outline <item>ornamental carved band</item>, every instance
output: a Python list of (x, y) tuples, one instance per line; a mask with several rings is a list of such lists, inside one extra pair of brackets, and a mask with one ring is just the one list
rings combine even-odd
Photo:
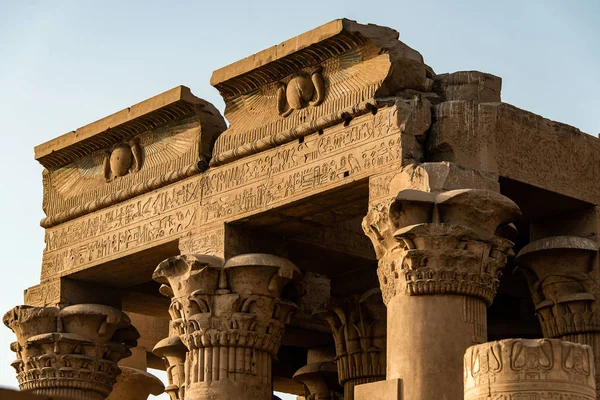
[(127, 316), (121, 311), (111, 307), (92, 304), (81, 304), (64, 307), (40, 307), (18, 306), (4, 315), (3, 322), (17, 335), (17, 341), (11, 344), (11, 349), (17, 353), (17, 360), (12, 363), (17, 373), (20, 390), (47, 396), (57, 396), (82, 400), (104, 400), (110, 393), (118, 375), (122, 372), (117, 365), (118, 361), (131, 355), (129, 348), (136, 347), (139, 335)]
[(521, 214), (518, 206), (508, 198), (497, 193), (483, 190), (467, 189), (436, 193), (414, 190), (403, 190), (393, 199), (373, 207), (362, 221), (363, 229), (373, 243), (379, 261), (378, 274), (385, 304), (396, 295), (458, 294), (478, 298), (490, 305), (496, 293), (501, 273), (513, 244), (507, 237), (509, 233), (514, 233), (514, 225), (508, 224)]
[(289, 281), (299, 278), (301, 272), (289, 261), (275, 256), (264, 254), (248, 254), (234, 257), (224, 263), (220, 258), (200, 255), (181, 255), (163, 261), (154, 272), (153, 279), (163, 284), (160, 292), (172, 298), (170, 307), (171, 327), (176, 332), (187, 349), (185, 364), (185, 399), (270, 399), (272, 394), (271, 375), (271, 359), (277, 355), (286, 324), (297, 308), (295, 304), (280, 298), (284, 287)]
[(592, 350), (589, 346), (553, 339), (507, 339), (473, 346), (466, 350), (464, 361), (464, 400), (487, 400), (491, 399), (508, 400), (573, 399), (582, 400), (596, 400), (594, 373), (594, 366)]
[(327, 321), (331, 328), (336, 348), (336, 362), (338, 370), (339, 381), (344, 387), (344, 399), (349, 400), (354, 399), (354, 386), (361, 384), (384, 380), (386, 376), (386, 320), (386, 308), (382, 301), (381, 292), (378, 288), (367, 291), (363, 295), (340, 299), (333, 299), (328, 303), (316, 309), (314, 313)]

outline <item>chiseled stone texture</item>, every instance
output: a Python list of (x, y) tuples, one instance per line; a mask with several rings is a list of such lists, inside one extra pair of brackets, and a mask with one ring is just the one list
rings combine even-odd
[(286, 324), (297, 308), (294, 303), (280, 298), (284, 287), (291, 281), (299, 279), (301, 275), (300, 270), (288, 260), (268, 254), (245, 254), (230, 258), (225, 262), (216, 256), (184, 255), (169, 258), (158, 265), (152, 278), (162, 284), (160, 292), (172, 299), (170, 307), (171, 327), (188, 349), (184, 365), (185, 381), (185, 400), (249, 399), (256, 400), (266, 400), (272, 397), (272, 358), (277, 355)]
[(41, 307), (19, 306), (6, 313), (2, 321), (17, 335), (17, 341), (11, 344), (11, 349), (17, 353), (17, 359), (11, 364), (16, 369), (20, 390), (51, 396), (61, 396), (82, 400), (101, 400), (107, 397), (121, 372), (116, 362), (131, 355), (129, 348), (136, 347), (139, 334), (131, 324), (126, 314), (116, 308), (95, 304), (82, 304), (64, 307)]
[(71, 400), (63, 397), (37, 395), (29, 393), (24, 392), (12, 391), (14, 390), (0, 388), (0, 400)]
[(470, 347), (464, 355), (464, 370), (465, 400), (514, 399), (561, 399), (596, 400), (593, 354), (589, 346), (553, 339), (507, 339), (499, 341), (486, 343)]

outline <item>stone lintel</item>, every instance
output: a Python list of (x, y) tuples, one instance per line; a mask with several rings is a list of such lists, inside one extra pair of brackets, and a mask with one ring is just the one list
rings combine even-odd
[(402, 379), (390, 379), (356, 386), (354, 389), (354, 400), (403, 400), (402, 391)]
[(434, 121), (428, 137), (427, 149), (430, 161), (452, 161), (462, 166), (494, 174), (543, 189), (594, 204), (600, 203), (600, 139), (582, 132), (577, 128), (547, 119), (509, 104), (497, 102), (481, 103), (463, 100), (441, 102), (434, 107)]

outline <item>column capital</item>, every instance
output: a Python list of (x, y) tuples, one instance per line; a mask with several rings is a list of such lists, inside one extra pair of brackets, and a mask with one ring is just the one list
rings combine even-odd
[(271, 398), (271, 360), (278, 352), (286, 324), (298, 307), (293, 303), (281, 298), (285, 285), (301, 276), (300, 270), (288, 260), (268, 254), (244, 254), (230, 258), (225, 262), (217, 257), (198, 255), (181, 255), (170, 258), (159, 264), (153, 275), (153, 279), (162, 284), (161, 293), (171, 297), (170, 313), (172, 318), (171, 326), (188, 350), (185, 363), (185, 393), (192, 398), (242, 398), (262, 399)]
[(164, 391), (169, 395), (171, 400), (183, 400), (185, 392), (185, 369), (184, 367), (187, 349), (186, 347), (178, 336), (171, 336), (161, 340), (157, 343), (152, 351), (154, 354), (162, 358), (165, 362), (167, 375), (168, 385)]
[(305, 388), (305, 394), (304, 396), (306, 400), (342, 400), (343, 396), (338, 390), (338, 376), (336, 364), (332, 362), (318, 362), (311, 363), (299, 369), (293, 376), (294, 380), (303, 384)]
[(467, 349), (464, 359), (464, 374), (465, 400), (478, 400), (492, 398), (575, 398), (585, 400), (596, 400), (593, 351), (589, 346), (553, 339), (507, 339), (473, 346)]
[(117, 378), (117, 382), (114, 386), (113, 390), (106, 400), (147, 400), (149, 395), (157, 396), (163, 393), (165, 388), (162, 382), (155, 376), (143, 370), (129, 367), (121, 366), (122, 373)]
[(379, 262), (378, 273), (385, 303), (398, 294), (414, 295), (435, 294), (457, 294), (476, 297), (490, 305), (495, 295), (501, 271), (513, 244), (506, 236), (506, 230), (515, 230), (509, 223), (520, 215), (519, 207), (505, 196), (487, 190), (473, 189), (453, 190), (439, 193), (408, 189), (402, 191), (393, 199), (385, 201), (371, 208), (363, 221), (363, 229), (373, 242)]
[(372, 382), (385, 379), (386, 373), (386, 348), (387, 310), (382, 300), (380, 288), (374, 288), (360, 295), (336, 299), (332, 299), (327, 303), (315, 310), (314, 314), (326, 320), (330, 324), (336, 347), (336, 361), (340, 383), (344, 386), (344, 395), (346, 400), (353, 399), (354, 385)]
[(94, 304), (80, 304), (66, 307), (43, 307), (17, 306), (4, 315), (3, 322), (17, 335), (17, 341), (11, 344), (11, 349), (17, 353), (17, 360), (12, 363), (17, 373), (20, 389), (37, 394), (53, 396), (61, 396), (85, 400), (106, 398), (110, 393), (118, 375), (121, 371), (116, 362), (132, 354), (129, 349), (136, 346), (139, 335), (125, 313), (112, 307)]
[(536, 310), (545, 336), (555, 338), (581, 333), (600, 332), (600, 317), (596, 312), (595, 296), (599, 293), (599, 283), (591, 277), (594, 269), (594, 258), (598, 251), (598, 245), (590, 239), (574, 236), (555, 236), (534, 241), (527, 245), (520, 251), (515, 260), (518, 265), (525, 269)]

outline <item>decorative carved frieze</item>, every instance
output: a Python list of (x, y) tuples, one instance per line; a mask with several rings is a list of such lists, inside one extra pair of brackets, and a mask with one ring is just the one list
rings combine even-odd
[(315, 311), (315, 315), (325, 319), (330, 325), (336, 346), (336, 361), (340, 383), (344, 386), (344, 399), (349, 400), (354, 399), (354, 386), (385, 379), (386, 373), (386, 309), (381, 296), (381, 290), (377, 288), (366, 292), (360, 296), (332, 300)]
[(514, 243), (498, 234), (501, 228), (520, 214), (518, 207), (509, 199), (497, 193), (484, 190), (466, 189), (435, 193), (412, 190), (403, 190), (394, 199), (381, 202), (372, 207), (363, 221), (363, 229), (374, 245), (379, 262), (378, 274), (385, 303), (397, 295), (457, 294), (478, 298), (491, 305), (499, 283), (499, 276)]
[(333, 125), (339, 124), (364, 114), (376, 111), (382, 98), (396, 95), (404, 90), (429, 92), (433, 83), (433, 73), (423, 62), (422, 55), (398, 40), (398, 32), (391, 29), (374, 25), (363, 25), (344, 19), (334, 21), (231, 65), (215, 71), (210, 82), (219, 90), (226, 103), (225, 114), (232, 125), (217, 139), (211, 166), (223, 164), (289, 142)]
[(6, 313), (2, 321), (17, 335), (17, 341), (11, 345), (11, 350), (17, 353), (17, 360), (12, 363), (17, 373), (20, 389), (41, 395), (58, 396), (84, 400), (100, 400), (106, 398), (110, 393), (118, 375), (121, 371), (116, 362), (131, 355), (129, 348), (136, 347), (139, 335), (127, 316), (119, 310), (111, 307), (92, 304), (81, 304), (62, 308), (56, 307), (39, 307), (19, 306)]
[(275, 256), (264, 254), (247, 254), (233, 257), (224, 263), (220, 258), (210, 256), (184, 255), (173, 257), (162, 262), (154, 272), (153, 279), (162, 283), (161, 292), (172, 298), (170, 309), (172, 327), (188, 349), (185, 364), (185, 399), (270, 399), (272, 392), (271, 361), (278, 351), (286, 324), (297, 308), (295, 304), (280, 298), (285, 284), (300, 277), (300, 272), (291, 262)]
[(597, 280), (593, 278), (595, 258), (598, 252), (598, 245), (590, 239), (573, 236), (554, 236), (531, 242), (520, 251), (515, 262), (523, 268), (528, 279), (533, 300), (544, 337), (561, 339), (591, 346), (595, 354), (596, 376), (596, 384), (600, 383), (600, 316), (595, 298), (600, 292), (600, 287)]
[(467, 349), (464, 359), (464, 374), (465, 400), (514, 399), (562, 399), (595, 400), (596, 396), (594, 376), (594, 363), (592, 349), (588, 346), (552, 339), (509, 339), (473, 346)]
[(339, 391), (337, 368), (335, 363), (331, 362), (318, 362), (311, 363), (299, 369), (293, 376), (294, 380), (303, 384), (305, 389), (304, 399), (308, 400), (342, 400), (343, 396)]
[(165, 362), (168, 382), (168, 386), (165, 388), (165, 392), (169, 395), (171, 400), (183, 400), (185, 393), (185, 361), (187, 349), (178, 336), (170, 336), (158, 342), (153, 350), (154, 354), (162, 358)]
[(214, 141), (226, 126), (222, 117), (213, 105), (194, 96), (188, 88), (182, 86), (176, 88), (46, 143), (36, 147), (36, 159), (47, 168), (43, 173), (44, 193), (43, 208), (47, 216), (41, 223), (44, 229), (151, 191), (198, 173), (206, 169)]

